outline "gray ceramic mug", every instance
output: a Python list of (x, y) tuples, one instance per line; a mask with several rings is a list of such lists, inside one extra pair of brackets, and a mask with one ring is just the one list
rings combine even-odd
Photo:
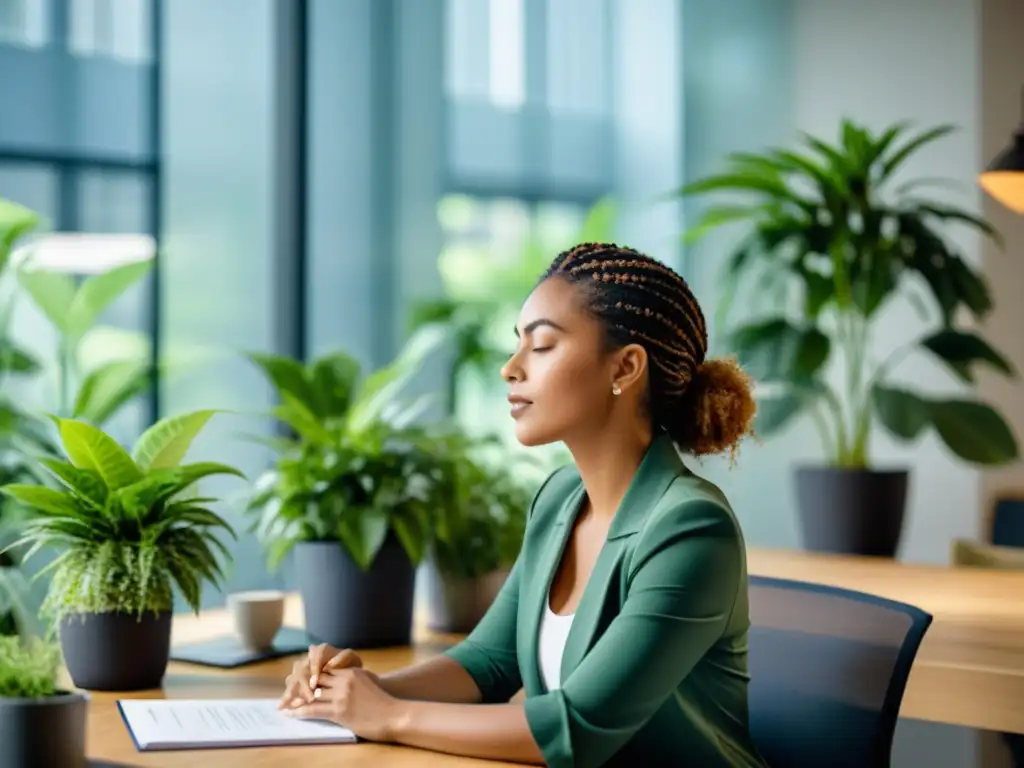
[(282, 591), (248, 591), (229, 594), (227, 600), (236, 635), (243, 646), (254, 651), (266, 651), (272, 647), (273, 640), (283, 623), (285, 596)]

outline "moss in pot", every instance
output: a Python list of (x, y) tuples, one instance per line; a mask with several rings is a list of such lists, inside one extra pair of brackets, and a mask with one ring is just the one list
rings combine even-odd
[(88, 699), (82, 693), (58, 689), (57, 681), (61, 658), (59, 646), (41, 639), (6, 636), (0, 638), (0, 764), (6, 768), (82, 768), (87, 765), (85, 753), (85, 734)]
[(181, 464), (189, 446), (214, 412), (201, 411), (162, 420), (143, 433), (131, 454), (104, 432), (84, 422), (55, 418), (68, 461), (44, 458), (39, 461), (60, 482), (60, 488), (13, 484), (1, 489), (33, 511), (15, 545), (30, 545), (26, 560), (43, 547), (55, 547), (60, 554), (38, 574), (51, 576), (42, 614), (58, 629), (65, 662), (75, 686), (86, 689), (128, 691), (160, 687), (169, 659), (173, 590), (176, 585), (188, 605), (198, 613), (203, 582), (219, 583), (223, 576), (217, 556), (229, 557), (226, 549), (214, 532), (219, 528), (234, 536), (226, 521), (207, 507), (214, 499), (196, 497), (190, 493), (199, 479), (218, 474), (242, 475), (236, 468), (213, 462)]

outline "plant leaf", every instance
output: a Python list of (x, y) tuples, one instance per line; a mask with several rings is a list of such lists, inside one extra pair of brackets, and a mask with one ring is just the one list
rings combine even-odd
[(1003, 418), (991, 407), (983, 403), (963, 400), (934, 401), (930, 405), (931, 419), (939, 435), (952, 452), (966, 461), (977, 464), (992, 465), (1006, 464), (1017, 459), (1019, 455), (1017, 442), (1011, 430)]
[(29, 264), (17, 269), (17, 278), (19, 283), (40, 310), (61, 333), (69, 333), (69, 309), (75, 297), (76, 291), (73, 280), (67, 275), (35, 268)]
[(814, 327), (803, 329), (797, 328), (784, 319), (778, 317), (745, 325), (736, 330), (732, 337), (732, 344), (741, 362), (755, 379), (766, 381), (786, 380), (799, 381), (813, 379), (827, 359), (830, 351), (830, 339)]
[(318, 403), (308, 373), (302, 363), (286, 356), (255, 352), (251, 352), (246, 355), (251, 362), (258, 367), (277, 392), (279, 399), (283, 400), (286, 393), (299, 402), (308, 410), (316, 414)]
[(79, 516), (80, 508), (68, 494), (47, 487), (21, 484), (10, 484), (0, 488), (0, 492), (20, 502), (31, 509), (47, 514), (63, 516)]
[(99, 427), (129, 401), (145, 392), (149, 386), (151, 366), (145, 362), (126, 360), (117, 360), (102, 365), (89, 372), (80, 384), (74, 408), (73, 416), (87, 421)]
[(389, 527), (387, 514), (381, 510), (370, 508), (361, 510), (356, 515), (343, 517), (339, 523), (337, 534), (340, 541), (359, 568), (364, 571), (368, 571), (384, 543)]
[(106, 503), (108, 496), (108, 490), (100, 474), (94, 470), (79, 468), (68, 462), (55, 459), (44, 458), (40, 460), (43, 465), (66, 486), (81, 498), (90, 502), (98, 509), (102, 509)]
[(128, 453), (112, 438), (92, 425), (79, 421), (54, 417), (54, 421), (58, 426), (64, 447), (72, 464), (81, 469), (94, 470), (100, 475), (109, 490), (116, 490), (141, 480), (143, 475)]
[(943, 329), (922, 340), (922, 345), (941, 360), (964, 382), (974, 384), (975, 379), (971, 367), (977, 363), (985, 363), (1004, 374), (1011, 377), (1015, 375), (1010, 362), (993, 348), (977, 334)]
[(137, 283), (149, 272), (153, 265), (152, 258), (115, 267), (106, 272), (90, 276), (85, 279), (76, 293), (67, 311), (66, 329), (73, 338), (80, 338), (93, 326), (103, 312), (131, 287)]
[(875, 385), (872, 390), (871, 396), (875, 411), (883, 425), (895, 436), (906, 441), (915, 439), (932, 421), (932, 413), (929, 403), (916, 395), (906, 390)]
[(758, 398), (755, 422), (755, 433), (762, 437), (767, 437), (779, 432), (795, 418), (806, 407), (806, 400), (798, 394), (792, 391)]
[(219, 411), (213, 410), (202, 410), (163, 419), (150, 427), (141, 435), (134, 448), (133, 455), (134, 460), (143, 471), (160, 468), (176, 467), (181, 463), (195, 438), (214, 414)]

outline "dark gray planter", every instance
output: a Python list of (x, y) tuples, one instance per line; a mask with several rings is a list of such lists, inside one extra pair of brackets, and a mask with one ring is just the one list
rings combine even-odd
[(147, 612), (140, 616), (124, 613), (77, 614), (61, 619), (59, 630), (61, 646), (66, 666), (75, 686), (82, 689), (105, 691), (133, 691), (160, 688), (167, 667), (170, 649), (171, 611), (157, 613)]
[(437, 632), (467, 634), (473, 630), (490, 607), (508, 576), (508, 570), (496, 571), (477, 578), (459, 578), (441, 572), (432, 561), (425, 568), (426, 587), (428, 606), (427, 623), (430, 630)]
[(415, 573), (412, 563), (396, 537), (390, 532), (377, 557), (367, 572), (362, 571), (338, 542), (301, 542), (294, 547), (298, 584), (303, 601), (306, 631), (315, 642), (325, 642), (339, 648), (368, 648), (407, 645), (411, 643)]
[(83, 768), (88, 765), (85, 752), (85, 739), (88, 699), (84, 694), (60, 691), (52, 696), (29, 699), (0, 698), (0, 765), (4, 768)]
[(908, 485), (908, 470), (885, 471), (818, 467), (801, 467), (796, 470), (796, 490), (804, 545), (807, 550), (845, 554), (892, 557), (897, 553), (902, 531)]

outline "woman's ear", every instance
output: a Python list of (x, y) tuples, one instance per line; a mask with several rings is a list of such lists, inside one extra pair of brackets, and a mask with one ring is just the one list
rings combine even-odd
[(613, 372), (612, 386), (621, 393), (645, 384), (648, 364), (648, 357), (645, 348), (638, 344), (629, 344), (616, 352), (616, 360)]

